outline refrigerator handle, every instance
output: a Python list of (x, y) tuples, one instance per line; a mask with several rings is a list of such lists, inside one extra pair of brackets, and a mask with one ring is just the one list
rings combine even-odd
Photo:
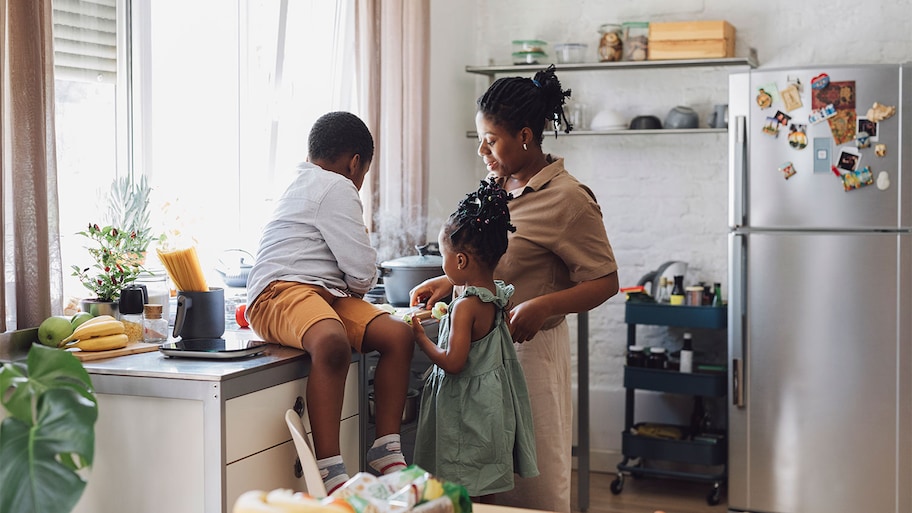
[(745, 379), (745, 361), (747, 350), (745, 346), (745, 317), (747, 298), (747, 254), (746, 247), (748, 243), (747, 234), (731, 233), (729, 241), (729, 256), (730, 260), (729, 271), (730, 290), (728, 308), (728, 348), (731, 361), (731, 397), (732, 405), (739, 408), (744, 407), (745, 397), (744, 383)]
[(729, 181), (730, 187), (729, 196), (730, 200), (729, 211), (730, 215), (729, 226), (734, 227), (744, 226), (745, 221), (745, 203), (746, 197), (745, 184), (747, 135), (746, 130), (746, 116), (740, 115), (734, 117), (733, 129), (730, 135), (730, 172)]

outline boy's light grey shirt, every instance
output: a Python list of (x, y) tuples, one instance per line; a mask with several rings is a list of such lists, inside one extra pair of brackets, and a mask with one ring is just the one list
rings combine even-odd
[(354, 183), (344, 176), (328, 171), (308, 162), (297, 165), (295, 178), (280, 198), (272, 216), (264, 229), (254, 265), (248, 278), (247, 297), (249, 304), (274, 280), (292, 281), (322, 286), (340, 296), (354, 293), (360, 296), (372, 288), (377, 282), (377, 253), (371, 246), (367, 229), (363, 221), (363, 206)]

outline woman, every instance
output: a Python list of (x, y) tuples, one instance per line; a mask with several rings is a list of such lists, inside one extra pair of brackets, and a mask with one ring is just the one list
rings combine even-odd
[[(570, 513), (572, 410), (569, 330), (565, 314), (590, 310), (618, 293), (617, 267), (595, 195), (565, 170), (563, 159), (546, 154), (541, 148), (546, 123), (566, 121), (562, 105), (571, 92), (562, 90), (552, 66), (535, 74), (534, 78), (511, 77), (498, 79), (477, 101), (476, 126), (480, 141), (478, 151), (490, 174), (515, 197), (508, 205), (516, 232), (511, 234), (507, 251), (496, 268), (495, 278), (516, 286), (509, 315), (510, 329), (526, 378), (531, 399), (540, 477), (517, 480), (515, 489), (497, 496), (500, 504)], [(443, 276), (423, 282), (411, 292), (412, 305), (424, 300), (429, 307), (452, 293), (452, 284)]]

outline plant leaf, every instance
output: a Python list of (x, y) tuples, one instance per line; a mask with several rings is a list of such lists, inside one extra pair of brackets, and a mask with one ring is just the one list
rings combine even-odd
[(26, 368), (20, 363), (10, 363), (0, 367), (0, 402), (12, 417), (29, 424), (31, 423), (31, 393), (27, 385)]

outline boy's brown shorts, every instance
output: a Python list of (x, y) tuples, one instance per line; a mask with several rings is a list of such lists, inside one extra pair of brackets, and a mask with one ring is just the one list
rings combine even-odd
[(261, 337), (267, 341), (301, 349), (303, 336), (310, 327), (320, 320), (333, 319), (340, 321), (346, 330), (351, 347), (362, 353), (362, 344), (367, 325), (378, 316), (388, 314), (376, 306), (358, 298), (350, 297), (336, 297), (321, 286), (284, 281), (274, 281), (263, 290), (248, 309), (247, 314), (251, 327)]

